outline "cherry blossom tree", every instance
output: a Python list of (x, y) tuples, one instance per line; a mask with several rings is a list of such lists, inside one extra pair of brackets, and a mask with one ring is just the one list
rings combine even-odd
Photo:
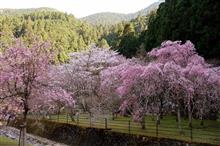
[(193, 105), (192, 105), (195, 115), (201, 119), (201, 125), (203, 125), (203, 121), (204, 117), (206, 118), (210, 118), (214, 114), (218, 114), (220, 107), (219, 103), (220, 99), (220, 70), (219, 68), (211, 67), (206, 67), (200, 64), (189, 66), (185, 69), (185, 74), (186, 76), (193, 84), (194, 89), (193, 100), (192, 99)]
[[(122, 86), (123, 80), (123, 76), (126, 71), (127, 71), (128, 67), (132, 66), (133, 64), (134, 66), (138, 63), (135, 62), (138, 61), (133, 59), (131, 60), (129, 59), (125, 62), (119, 65), (111, 67), (106, 68), (106, 69), (101, 72), (101, 82), (100, 89), (102, 94), (108, 103), (112, 103), (110, 101), (118, 100), (121, 102), (123, 102), (124, 99), (122, 98), (120, 98), (123, 93), (119, 93), (118, 90), (120, 90), (119, 87)], [(114, 113), (119, 112), (119, 111), (124, 112), (127, 110), (129, 110), (129, 108), (125, 108), (125, 110), (118, 109), (119, 107), (117, 104), (113, 109), (113, 115), (114, 117)], [(111, 106), (111, 104), (107, 104), (107, 106)], [(122, 88), (124, 87), (121, 87), (122, 91), (123, 90)]]
[(116, 52), (109, 49), (92, 47), (87, 50), (82, 52), (78, 52), (70, 54), (70, 60), (68, 64), (64, 64), (56, 68), (61, 72), (57, 75), (58, 79), (61, 75), (63, 77), (59, 78), (64, 82), (63, 87), (69, 91), (75, 97), (77, 102), (77, 106), (87, 112), (95, 114), (96, 113), (104, 112), (109, 109), (108, 106), (112, 100), (107, 99), (103, 94), (102, 90), (100, 90), (101, 80), (101, 72), (105, 69), (109, 67), (116, 66), (127, 60)]
[(23, 123), (24, 127), (23, 134), (23, 138), (24, 140), (23, 145), (25, 145), (25, 139), (27, 116), (29, 112), (36, 112), (45, 107), (52, 108), (61, 103), (65, 106), (73, 106), (74, 102), (68, 93), (60, 87), (56, 86), (55, 82), (53, 78), (50, 74), (50, 69), (53, 67), (50, 65), (53, 60), (53, 53), (46, 49), (49, 47), (46, 43), (41, 44), (37, 43), (32, 46), (33, 47), (28, 48), (19, 41), (12, 47), (5, 50), (0, 56), (0, 63), (1, 61), (0, 70), (0, 85), (1, 115), (6, 113), (23, 114)]
[(161, 64), (157, 64), (153, 63), (147, 64), (143, 62), (138, 62), (130, 61), (115, 67), (111, 67), (103, 71), (103, 75), (102, 88), (105, 88), (105, 93), (107, 94), (112, 93), (116, 93), (122, 99), (122, 103), (120, 107), (120, 111), (125, 114), (128, 110), (132, 115), (134, 120), (141, 122), (142, 128), (145, 129), (145, 116), (147, 112), (152, 114), (156, 113), (159, 121), (159, 118), (162, 112), (162, 108), (164, 103), (164, 96), (166, 93), (165, 83), (163, 83), (162, 80), (165, 81), (163, 77), (163, 73), (161, 69)]
[(180, 132), (182, 132), (181, 121), (181, 107), (188, 107), (189, 125), (192, 126), (192, 115), (195, 110), (201, 117), (208, 111), (214, 110), (219, 111), (219, 105), (217, 101), (219, 101), (219, 70), (206, 63), (204, 59), (196, 53), (194, 46), (190, 41), (183, 43), (179, 41), (174, 42), (166, 41), (162, 43), (160, 47), (154, 49), (148, 53), (148, 57), (151, 62), (147, 63), (142, 63), (138, 62), (134, 63), (128, 62), (112, 67), (105, 69), (102, 73), (102, 88), (105, 88), (105, 94), (113, 93), (118, 95), (123, 101), (120, 108), (122, 112), (129, 109), (133, 116), (134, 120), (141, 122), (142, 128), (144, 128), (144, 117), (146, 113), (156, 113), (157, 117), (157, 123), (159, 123), (163, 109), (172, 107), (164, 107), (163, 105), (171, 104), (171, 106), (175, 108), (177, 115)]
[[(182, 85), (183, 89), (184, 89), (181, 97), (182, 99), (183, 95), (188, 98), (183, 99), (188, 107), (189, 125), (192, 126), (192, 120), (193, 108), (198, 112), (202, 120), (202, 118), (206, 112), (204, 111), (209, 111), (215, 109), (215, 111), (219, 111), (219, 104), (215, 104), (217, 100), (219, 100), (220, 95), (219, 92), (219, 79), (220, 75), (218, 70), (205, 62), (204, 58), (198, 55), (194, 46), (190, 41), (183, 43), (180, 41), (173, 42), (169, 41), (165, 41), (167, 42), (162, 43), (161, 47), (152, 50), (148, 55), (153, 58), (155, 62), (159, 63), (168, 64), (172, 64), (172, 71), (168, 70), (167, 78), (168, 77), (173, 74), (171, 73), (180, 72), (177, 74), (181, 76), (171, 76), (170, 80), (172, 79), (181, 83), (177, 85)], [(174, 84), (175, 89), (178, 86)], [(176, 92), (177, 94), (176, 90), (172, 90)]]

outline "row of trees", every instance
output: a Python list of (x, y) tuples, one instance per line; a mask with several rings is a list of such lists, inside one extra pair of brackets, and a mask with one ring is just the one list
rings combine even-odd
[(68, 14), (53, 10), (43, 11), (37, 9), (26, 13), (16, 13), (9, 15), (5, 12), (1, 14), (0, 19), (0, 33), (1, 31), (0, 38), (1, 42), (0, 51), (4, 48), (8, 48), (12, 44), (13, 40), (12, 38), (19, 38), (23, 40), (26, 44), (30, 44), (36, 40), (43, 42), (48, 41), (50, 42), (50, 49), (53, 50), (56, 55), (54, 57), (57, 62), (64, 62), (68, 60), (68, 53), (73, 52), (84, 50), (90, 45), (94, 43), (98, 44), (101, 47), (108, 46), (106, 40), (101, 36), (108, 30), (104, 26), (100, 27), (91, 25), (85, 22), (82, 22), (74, 17), (73, 15), (68, 15)]
[(107, 49), (93, 48), (88, 51), (72, 54), (70, 63), (58, 67), (58, 72), (60, 72), (58, 78), (63, 81), (61, 85), (69, 91), (74, 93), (78, 106), (85, 111), (95, 114), (101, 114), (118, 111), (118, 108), (122, 114), (132, 114), (134, 120), (142, 123), (142, 127), (145, 128), (144, 121), (144, 116), (147, 114), (157, 115), (158, 124), (163, 114), (172, 112), (176, 113), (179, 123), (179, 127), (181, 130), (181, 119), (183, 111), (189, 118), (189, 124), (191, 125), (193, 117), (201, 119), (210, 118), (210, 113), (217, 115), (220, 109), (219, 101), (220, 99), (220, 69), (207, 64), (203, 58), (196, 53), (194, 46), (190, 41), (183, 43), (180, 41), (174, 42), (169, 41), (162, 43), (161, 47), (153, 49), (143, 61), (135, 58), (127, 59), (113, 51)]
[[(128, 109), (133, 115), (135, 120), (140, 121), (144, 124), (144, 115), (147, 113), (157, 116), (158, 123), (163, 112), (171, 111), (175, 111), (179, 122), (179, 127), (181, 130), (181, 109), (188, 109), (187, 114), (191, 125), (193, 115), (197, 118), (203, 119), (208, 117), (210, 113), (218, 113), (220, 107), (218, 103), (220, 94), (219, 90), (220, 84), (219, 79), (220, 75), (219, 68), (212, 68), (207, 64), (205, 63), (204, 59), (195, 53), (195, 49), (192, 43), (188, 42), (181, 44), (181, 42), (172, 42), (168, 41), (163, 43), (160, 48), (153, 49), (148, 55), (149, 58), (153, 58), (150, 63), (142, 65), (138, 63), (133, 65), (128, 63), (118, 67), (113, 68), (109, 68), (111, 72), (113, 72), (119, 77), (116, 81), (121, 80), (119, 86), (116, 86), (116, 91), (121, 97), (125, 99), (121, 107), (121, 110), (127, 112)], [(104, 80), (108, 79), (105, 75)], [(121, 68), (125, 68), (125, 70), (121, 70)], [(105, 87), (109, 87), (108, 83)], [(143, 129), (145, 125), (142, 125)]]
[(7, 49), (0, 54), (0, 113), (0, 119), (8, 119), (13, 118), (17, 115), (22, 115), (23, 123), (24, 128), (22, 132), (23, 140), (22, 146), (25, 146), (26, 132), (27, 116), (29, 112), (36, 113), (43, 111), (48, 111), (53, 112), (62, 107), (73, 108), (75, 104), (75, 101), (71, 95), (65, 90), (59, 86), (57, 82), (53, 77), (54, 72), (52, 72), (52, 68), (55, 68), (51, 64), (54, 60), (54, 53), (47, 49), (50, 47), (45, 43), (36, 43), (31, 47), (26, 47), (22, 42), (18, 40), (13, 47)]
[(14, 114), (23, 114), (24, 125), (26, 125), (27, 118), (27, 114), (31, 112), (39, 112), (39, 111), (55, 113), (64, 107), (73, 114), (75, 109), (81, 109), (95, 115), (114, 113), (119, 110), (123, 114), (131, 114), (134, 120), (141, 123), (143, 129), (145, 128), (144, 115), (151, 114), (157, 117), (158, 125), (162, 115), (169, 113), (172, 111), (177, 115), (180, 131), (181, 129), (181, 112), (185, 112), (189, 119), (189, 125), (191, 126), (193, 117), (202, 119), (209, 118), (210, 113), (217, 115), (220, 109), (220, 71), (219, 67), (213, 67), (205, 62), (203, 58), (196, 53), (194, 46), (190, 41), (183, 43), (179, 41), (174, 42), (168, 41), (162, 43), (161, 47), (153, 49), (143, 61), (137, 58), (127, 59), (116, 52), (108, 49), (104, 49), (93, 47), (86, 51), (70, 54), (70, 59), (69, 63), (56, 66), (52, 64), (54, 59), (53, 52), (47, 49), (50, 47), (45, 43), (42, 44), (36, 43), (29, 48), (23, 45), (21, 41), (17, 41), (14, 46), (3, 51), (0, 55), (0, 98), (1, 102), (0, 111), (1, 118), (5, 118), (9, 115)]
[(91, 25), (76, 19), (73, 15), (69, 15), (58, 11), (49, 9), (44, 11), (40, 9), (35, 9), (22, 12), (7, 13), (5, 10), (0, 17), (0, 30), (1, 49), (5, 46), (6, 48), (11, 42), (11, 38), (15, 37), (17, 38), (21, 38), (28, 43), (32, 42), (35, 36), (42, 41), (51, 41), (51, 49), (53, 49), (56, 54), (56, 61), (65, 62), (69, 59), (68, 56), (69, 53), (83, 50), (94, 43), (101, 47), (106, 47), (111, 46), (113, 50), (118, 50), (120, 54), (122, 54), (127, 57), (132, 57), (140, 54), (145, 56), (145, 52), (151, 51), (151, 49), (160, 45), (165, 40), (183, 40), (181, 41), (191, 40), (195, 45), (199, 54), (205, 58), (219, 58), (219, 27), (218, 22), (220, 21), (219, 13), (220, 15), (219, 8), (220, 2), (215, 0), (199, 0), (191, 2), (190, 0), (168, 0), (162, 3), (161, 3), (157, 12), (153, 12), (147, 16), (140, 16), (128, 22), (121, 22), (115, 25)]
[(220, 50), (219, 35), (220, 28), (218, 24), (220, 20), (220, 11), (219, 9), (220, 5), (220, 1), (210, 0), (197, 0), (193, 1), (189, 0), (167, 0), (161, 4), (156, 14), (152, 16), (150, 20), (148, 29), (145, 33), (144, 38), (145, 36), (145, 44), (146, 50), (150, 50), (154, 47), (158, 46), (164, 40), (181, 40), (183, 41), (190, 40), (195, 44), (198, 53), (202, 56), (206, 58), (219, 58), (220, 54)]
[[(144, 18), (147, 22), (145, 26), (147, 29), (142, 30), (141, 34), (131, 36), (120, 43), (122, 44), (116, 47), (120, 52), (122, 54), (128, 57), (136, 56), (140, 51), (144, 50), (148, 52), (152, 50), (152, 48), (159, 46), (164, 40), (183, 40), (181, 41), (191, 40), (195, 45), (198, 53), (202, 56), (207, 59), (211, 59), (215, 58), (219, 59), (220, 54), (219, 47), (220, 49), (219, 37), (220, 37), (218, 32), (220, 31), (219, 23), (220, 19), (220, 1), (212, 0), (197, 0), (193, 1), (189, 0), (166, 0), (165, 2), (161, 3), (156, 13), (152, 13), (149, 17)], [(132, 42), (131, 46), (122, 47), (128, 44)], [(132, 22), (127, 23), (131, 24)], [(136, 42), (135, 45), (133, 42)]]
[(140, 36), (142, 32), (146, 30), (148, 25), (148, 22), (150, 15), (145, 16), (141, 16), (139, 15), (138, 17), (128, 22), (122, 22), (112, 26), (106, 26), (107, 31), (108, 32), (103, 35), (103, 39), (104, 37), (113, 50), (118, 50), (120, 54), (122, 54), (127, 57), (131, 57), (139, 54), (143, 54), (144, 48), (144, 46), (141, 46), (141, 42), (144, 42), (138, 38), (140, 37)]

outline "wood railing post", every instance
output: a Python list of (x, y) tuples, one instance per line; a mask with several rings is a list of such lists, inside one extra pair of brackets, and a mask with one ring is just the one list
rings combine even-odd
[(192, 143), (193, 140), (193, 131), (192, 122), (190, 125), (190, 139)]
[(128, 131), (130, 135), (131, 132), (131, 121), (129, 119), (128, 124)]
[(90, 112), (90, 129), (92, 126), (92, 117)]
[(109, 128), (107, 126), (107, 118), (105, 118), (105, 129)]
[(66, 120), (68, 124), (69, 122), (69, 117), (67, 112), (66, 116)]
[(77, 125), (79, 125), (79, 114), (77, 114)]
[(158, 138), (158, 132), (159, 120), (157, 118), (156, 125), (156, 135)]

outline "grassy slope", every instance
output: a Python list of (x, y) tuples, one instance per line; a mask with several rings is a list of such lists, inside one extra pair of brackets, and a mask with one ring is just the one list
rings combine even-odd
[[(14, 140), (11, 139), (4, 136), (0, 136), (0, 146), (18, 146), (18, 141)], [(27, 146), (32, 146), (28, 144)]]
[(18, 144), (18, 142), (10, 139), (6, 137), (0, 136), (0, 146), (17, 146)]
[[(156, 125), (154, 119), (153, 121), (151, 117), (146, 117), (146, 128), (147, 129), (143, 130), (140, 128), (140, 124), (138, 123), (133, 122), (129, 117), (119, 117), (113, 121), (111, 117), (108, 120), (108, 126), (112, 131), (125, 133), (129, 133), (128, 126), (128, 121), (131, 120), (131, 129), (130, 133), (132, 134), (143, 135), (147, 136), (156, 137)], [(208, 143), (218, 145), (220, 145), (220, 121), (215, 121), (205, 120), (204, 122), (204, 126), (201, 126), (199, 120), (193, 120), (193, 142)], [(159, 133), (158, 137), (164, 138), (168, 138), (187, 141), (190, 141), (190, 130), (188, 127), (188, 121), (183, 119), (182, 123), (184, 134), (180, 135), (175, 118), (176, 117), (169, 116), (165, 117), (161, 120), (161, 124), (159, 126)], [(90, 127), (90, 120), (87, 115), (80, 115), (79, 121), (79, 125), (85, 127)], [(95, 118), (97, 119), (93, 119), (92, 127), (99, 128), (103, 128), (105, 127), (105, 123), (103, 118)], [(77, 122), (71, 122), (69, 116), (67, 119), (66, 115), (61, 115), (59, 121), (60, 122), (68, 123), (67, 122), (72, 124), (77, 125)], [(52, 116), (52, 120), (58, 121), (57, 116)]]

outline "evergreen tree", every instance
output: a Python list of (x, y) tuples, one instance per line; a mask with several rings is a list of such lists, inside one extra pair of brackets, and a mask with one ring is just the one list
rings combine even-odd
[(220, 20), (220, 1), (216, 0), (167, 0), (161, 4), (156, 14), (150, 17), (149, 26), (147, 31), (143, 33), (145, 40), (145, 44), (146, 50), (150, 50), (155, 47), (159, 45), (162, 41), (167, 40), (183, 40), (181, 41), (191, 40), (195, 44), (198, 53), (206, 58), (220, 58), (220, 40), (219, 42), (220, 34), (220, 28), (219, 24)]

